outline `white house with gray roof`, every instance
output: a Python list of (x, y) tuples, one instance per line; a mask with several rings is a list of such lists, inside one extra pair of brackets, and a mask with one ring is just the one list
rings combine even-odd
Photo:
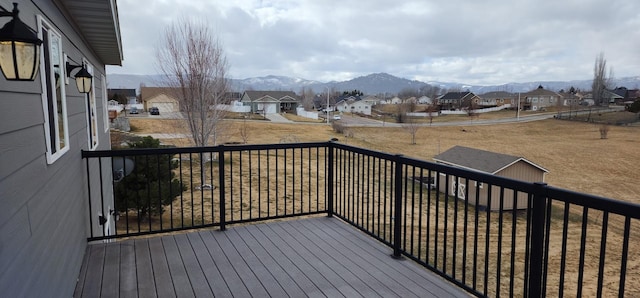
[(265, 114), (280, 113), (286, 111), (295, 111), (300, 102), (298, 96), (292, 91), (245, 91), (241, 98), (241, 102), (245, 105), (250, 106), (253, 113)]
[[(515, 156), (455, 145), (454, 147), (434, 157), (436, 162), (452, 166), (528, 182), (543, 182), (548, 170), (522, 157)], [(449, 176), (449, 193), (455, 195), (457, 190), (458, 199), (467, 200), (472, 204), (488, 208), (492, 211), (498, 211), (500, 207), (500, 189), (494, 186), (491, 192), (491, 198), (489, 198), (489, 188), (483, 183), (469, 180), (467, 184), (465, 179)], [(518, 194), (516, 203), (513, 198), (513, 191), (505, 189), (503, 206), (503, 210), (526, 209), (528, 204), (527, 195), (523, 193)], [(446, 176), (442, 175), (438, 181), (438, 191), (446, 192)]]

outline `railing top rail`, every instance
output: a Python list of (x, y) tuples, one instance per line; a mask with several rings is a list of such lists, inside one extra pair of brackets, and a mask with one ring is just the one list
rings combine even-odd
[(258, 150), (262, 150), (302, 148), (320, 148), (329, 146), (329, 142), (310, 142), (306, 143), (288, 143), (270, 144), (248, 145), (224, 145), (201, 147), (176, 147), (145, 149), (133, 149), (111, 150), (82, 151), (82, 158), (109, 157), (134, 156), (160, 154), (178, 154), (218, 152), (224, 151), (226, 152), (235, 151)]
[(428, 169), (436, 172), (469, 179), (470, 180), (486, 183), (496, 186), (502, 186), (511, 189), (515, 189), (522, 192), (532, 193), (534, 190), (534, 183), (514, 179), (495, 175), (489, 173), (462, 168), (439, 163), (426, 161), (408, 157), (400, 157), (402, 163), (409, 165)]
[(392, 161), (397, 159), (397, 155), (386, 153), (379, 151), (362, 148), (344, 144), (336, 142), (331, 142), (331, 144), (334, 148), (351, 151), (356, 153), (369, 155), (370, 156), (383, 159)]
[(640, 219), (640, 204), (633, 203), (584, 193), (549, 186), (545, 188), (547, 197), (557, 201), (565, 202), (594, 209), (616, 214), (636, 219)]

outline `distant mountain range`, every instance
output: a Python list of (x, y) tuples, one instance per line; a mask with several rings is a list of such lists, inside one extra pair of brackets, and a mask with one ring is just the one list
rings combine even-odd
[[(375, 73), (345, 81), (338, 82), (334, 81), (325, 83), (317, 81), (275, 75), (242, 79), (231, 79), (232, 90), (240, 92), (251, 90), (290, 91), (299, 92), (303, 88), (309, 88), (318, 94), (328, 88), (338, 91), (348, 91), (356, 89), (368, 94), (396, 94), (403, 90), (410, 89), (416, 90), (429, 85), (451, 90), (469, 91), (479, 94), (493, 91), (522, 92), (527, 92), (536, 88), (541, 84), (545, 89), (557, 91), (562, 89), (567, 90), (571, 87), (583, 90), (591, 90), (591, 80), (555, 81), (543, 81), (485, 86), (446, 82), (424, 82), (396, 77), (386, 73)], [(139, 89), (142, 85), (150, 87), (157, 86), (162, 86), (161, 75), (135, 75), (109, 74), (108, 79), (108, 88), (119, 89)], [(640, 87), (640, 76), (634, 77), (614, 78), (613, 85), (633, 89)]]

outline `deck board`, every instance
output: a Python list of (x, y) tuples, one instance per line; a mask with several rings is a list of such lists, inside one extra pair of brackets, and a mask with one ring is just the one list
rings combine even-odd
[(108, 260), (108, 262), (120, 262), (120, 297), (138, 297), (138, 288), (136, 270), (136, 263), (134, 247), (134, 241), (128, 241), (119, 243), (120, 247), (120, 260)]
[(187, 272), (179, 252), (176, 243), (175, 238), (171, 237), (162, 237), (162, 242), (165, 253), (170, 274), (173, 281), (173, 286), (176, 296), (181, 297), (194, 296), (194, 293), (187, 275)]
[(175, 293), (165, 253), (161, 238), (158, 237), (149, 239), (149, 248), (155, 284), (156, 286), (156, 292), (158, 297), (175, 297)]
[(316, 217), (303, 219), (227, 227), (227, 231), (209, 230), (147, 238), (139, 238), (104, 244), (89, 244), (74, 297), (114, 297), (119, 291), (120, 297), (210, 297), (214, 296), (257, 297), (434, 297), (470, 297), (467, 293), (410, 260), (399, 261), (390, 257), (392, 250), (371, 237), (335, 218)]
[[(106, 297), (114, 297), (118, 296), (120, 275), (119, 277), (119, 262), (105, 262), (104, 267), (102, 280), (101, 296)], [(120, 246), (115, 243), (111, 243), (113, 244), (106, 245), (105, 260), (116, 259), (116, 260), (120, 258)]]

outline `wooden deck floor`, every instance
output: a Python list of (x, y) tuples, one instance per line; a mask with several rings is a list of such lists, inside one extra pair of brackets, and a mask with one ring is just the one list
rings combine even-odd
[(211, 230), (161, 236), (152, 238), (128, 240), (106, 244), (93, 244), (88, 246), (76, 290), (75, 297), (276, 297), (469, 297), (468, 293), (452, 285), (410, 260), (396, 260), (390, 257), (391, 249), (336, 218), (319, 217), (313, 218), (230, 227), (225, 231)]

